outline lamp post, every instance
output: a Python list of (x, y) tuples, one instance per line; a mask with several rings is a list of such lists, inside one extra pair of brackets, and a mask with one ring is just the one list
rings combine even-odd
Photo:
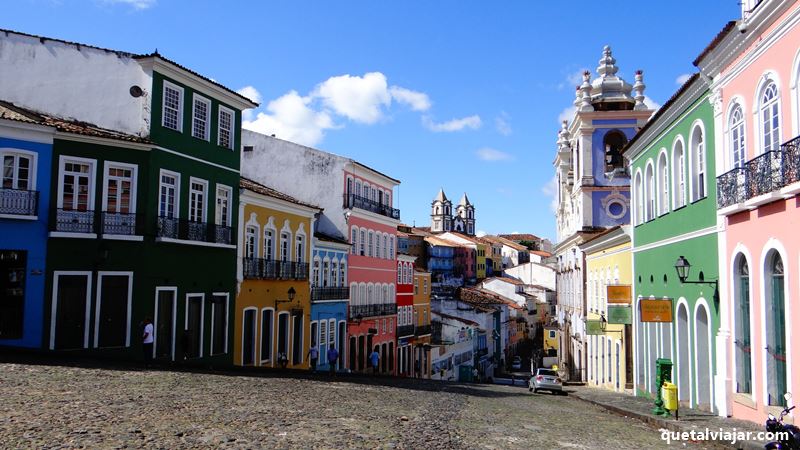
[(716, 308), (718, 309), (719, 305), (718, 280), (706, 280), (701, 276), (698, 281), (688, 281), (687, 278), (689, 277), (691, 266), (690, 262), (682, 255), (675, 261), (675, 268), (679, 279), (682, 284), (706, 284), (714, 287), (714, 291), (713, 300)]
[(276, 298), (274, 304), (275, 309), (277, 312), (277, 308), (278, 304), (283, 303), (290, 303), (294, 300), (296, 292), (294, 288), (292, 287), (291, 286), (287, 292), (287, 296), (288, 300), (281, 300)]

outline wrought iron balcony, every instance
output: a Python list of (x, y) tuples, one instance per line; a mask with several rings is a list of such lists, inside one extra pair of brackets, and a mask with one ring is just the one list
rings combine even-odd
[(243, 277), (246, 279), (262, 279), (275, 280), (279, 279), (304, 280), (308, 278), (308, 264), (288, 261), (269, 260), (258, 258), (242, 258), (243, 270)]
[(396, 335), (398, 338), (401, 337), (412, 336), (415, 334), (414, 331), (414, 325), (404, 325), (402, 326), (398, 326)]
[(357, 208), (365, 210), (388, 217), (400, 220), (400, 210), (391, 207), (391, 206), (375, 201), (365, 197), (358, 196), (354, 194), (344, 194), (344, 208)]
[(90, 210), (78, 210), (64, 209), (58, 208), (56, 212), (55, 216), (52, 220), (52, 230), (60, 232), (81, 233), (95, 233), (95, 212)]
[(157, 236), (160, 237), (193, 241), (223, 244), (233, 244), (233, 234), (230, 227), (204, 222), (193, 221), (185, 219), (171, 218), (162, 216), (157, 218)]
[(396, 303), (387, 303), (385, 304), (359, 305), (350, 305), (349, 318), (354, 319), (382, 316), (389, 316), (397, 314), (397, 307)]
[(311, 297), (312, 301), (335, 300), (347, 300), (349, 297), (349, 287), (324, 287), (312, 286), (311, 293)]
[(141, 215), (133, 213), (101, 212), (101, 220), (102, 232), (103, 234), (126, 235), (130, 236), (134, 235), (141, 234)]
[(782, 145), (780, 151), (768, 151), (746, 162), (742, 167), (736, 168), (717, 177), (717, 205), (719, 209), (734, 205), (762, 195), (777, 191), (786, 186), (800, 181), (800, 135)]
[(421, 336), (428, 335), (432, 333), (432, 329), (431, 325), (423, 325), (421, 326), (416, 326), (414, 334), (417, 336)]
[(35, 191), (0, 188), (0, 214), (27, 216), (37, 216), (39, 191)]

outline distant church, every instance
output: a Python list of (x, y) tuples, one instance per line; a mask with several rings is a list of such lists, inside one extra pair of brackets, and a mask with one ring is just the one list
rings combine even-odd
[(452, 204), (441, 188), (439, 192), (432, 203), (431, 210), (431, 233), (442, 233), (452, 231), (461, 233), (472, 236), (475, 236), (475, 208), (470, 202), (465, 192), (454, 211), (452, 209)]

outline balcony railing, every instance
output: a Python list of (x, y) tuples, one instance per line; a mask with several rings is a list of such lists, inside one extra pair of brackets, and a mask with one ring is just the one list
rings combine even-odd
[(243, 270), (243, 277), (246, 279), (283, 279), (304, 280), (308, 278), (308, 264), (286, 261), (269, 260), (258, 258), (242, 258)]
[(56, 212), (52, 228), (54, 231), (76, 233), (95, 233), (95, 212), (87, 210), (70, 210), (58, 208)]
[(349, 315), (351, 319), (366, 318), (370, 317), (395, 315), (397, 312), (397, 307), (396, 303), (388, 303), (384, 304), (360, 305), (350, 305), (350, 311)]
[(35, 191), (0, 188), (0, 214), (28, 216), (36, 216), (37, 212), (39, 192)]
[(800, 181), (800, 135), (782, 145), (780, 151), (768, 151), (746, 162), (743, 167), (735, 168), (717, 177), (717, 205), (719, 209), (744, 202), (755, 197), (773, 192), (793, 183)]
[(413, 336), (414, 334), (414, 325), (404, 325), (402, 326), (398, 326), (397, 329), (397, 337)]
[(400, 210), (393, 208), (390, 206), (370, 199), (365, 197), (358, 196), (354, 194), (344, 194), (344, 208), (357, 208), (365, 210), (388, 217), (400, 220)]
[(129, 236), (141, 234), (141, 215), (132, 213), (102, 212), (101, 215), (101, 221), (102, 233), (106, 234), (123, 235), (129, 235)]
[(183, 219), (164, 217), (157, 217), (157, 236), (167, 238), (213, 243), (222, 244), (233, 244), (232, 231), (230, 227), (210, 223), (194, 221)]
[(347, 300), (349, 297), (349, 287), (324, 287), (312, 286), (311, 295), (312, 301), (335, 300)]
[(432, 329), (431, 325), (424, 325), (420, 326), (416, 326), (414, 335), (419, 336), (427, 335), (431, 334), (432, 330)]

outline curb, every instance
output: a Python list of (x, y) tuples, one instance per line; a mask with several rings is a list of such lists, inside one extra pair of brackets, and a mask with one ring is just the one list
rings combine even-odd
[[(603, 408), (619, 415), (634, 418), (646, 424), (671, 431), (678, 432), (691, 431), (691, 429), (678, 422), (661, 418), (648, 414), (643, 414), (639, 412), (599, 402), (591, 399), (585, 398), (574, 392), (569, 392), (570, 396), (577, 399)], [(754, 441), (737, 441), (735, 445), (726, 441), (717, 440), (713, 441), (703, 441), (721, 448), (730, 448), (744, 450), (764, 450), (765, 443)]]

